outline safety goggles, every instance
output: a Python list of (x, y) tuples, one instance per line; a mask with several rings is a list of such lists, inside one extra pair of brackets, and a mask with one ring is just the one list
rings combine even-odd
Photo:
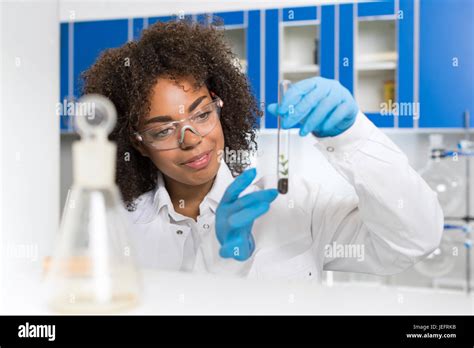
[(186, 129), (201, 138), (210, 133), (215, 127), (219, 121), (221, 109), (223, 105), (223, 101), (216, 96), (211, 103), (207, 104), (196, 111), (186, 118), (179, 120), (155, 125), (143, 131), (134, 133), (135, 138), (139, 141), (158, 150), (169, 150), (178, 148), (183, 146)]

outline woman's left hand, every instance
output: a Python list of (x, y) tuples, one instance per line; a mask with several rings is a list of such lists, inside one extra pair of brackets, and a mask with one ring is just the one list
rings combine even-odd
[(335, 136), (345, 131), (353, 125), (358, 112), (358, 108), (357, 104), (349, 91), (337, 81), (319, 77), (315, 77), (300, 81), (290, 86), (279, 106), (275, 103), (269, 105), (267, 109), (270, 113), (276, 116), (280, 114), (283, 120), (282, 127), (286, 129), (290, 128), (299, 123), (301, 124), (300, 135), (305, 136), (310, 132), (319, 137)]

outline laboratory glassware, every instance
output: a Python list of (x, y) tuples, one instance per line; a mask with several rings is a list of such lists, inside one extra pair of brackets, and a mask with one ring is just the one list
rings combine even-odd
[(133, 249), (128, 240), (128, 221), (115, 180), (116, 145), (107, 139), (116, 122), (116, 110), (111, 101), (100, 95), (91, 95), (83, 96), (79, 101), (81, 105), (87, 105), (75, 117), (75, 125), (82, 139), (73, 144), (73, 185), (70, 191), (65, 205), (55, 252), (52, 257), (51, 266), (46, 276), (45, 288), (49, 306), (55, 311), (65, 313), (107, 313), (120, 311), (132, 307), (138, 303), (141, 291), (141, 279), (133, 259)]
[[(283, 129), (281, 124), (282, 122), (282, 118), (280, 113), (277, 118), (278, 131), (277, 164), (277, 185), (278, 191), (282, 194), (286, 194), (289, 189), (289, 161), (290, 129)], [(290, 86), (292, 81), (286, 80), (282, 80), (279, 85), (279, 98), (278, 102), (281, 104), (284, 95)], [(290, 115), (294, 112), (294, 108), (291, 104), (288, 111)]]
[(443, 143), (443, 136), (439, 134), (432, 134), (430, 137), (430, 157), (425, 167), (420, 172), (420, 174), (437, 195), (440, 204), (445, 215), (454, 216), (462, 209), (462, 198), (464, 195), (465, 186), (463, 179), (454, 172), (452, 166), (450, 167), (451, 158), (444, 159), (445, 155), (445, 147)]
[(424, 259), (416, 264), (414, 266), (417, 271), (422, 274), (426, 276), (434, 278), (443, 276), (449, 273), (454, 268), (456, 259), (455, 252), (456, 247), (455, 243), (451, 237), (444, 233), (442, 240), (438, 248), (437, 248), (429, 255)]

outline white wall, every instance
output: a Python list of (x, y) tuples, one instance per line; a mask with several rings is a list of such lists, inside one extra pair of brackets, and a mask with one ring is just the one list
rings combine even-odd
[(291, 6), (310, 6), (330, 4), (335, 4), (377, 1), (375, 0), (271, 0), (246, 0), (234, 1), (212, 0), (60, 0), (60, 19), (65, 22), (71, 20), (81, 21), (90, 20), (141, 17), (160, 16), (184, 13), (185, 14), (197, 14), (209, 12), (239, 11), (244, 10), (287, 7), (291, 2)]
[(53, 234), (57, 231), (59, 215), (59, 123), (55, 111), (59, 96), (59, 19), (58, 2), (51, 0), (37, 1), (0, 1), (0, 120), (0, 161), (1, 175), (0, 208), (1, 257), (0, 300), (5, 300), (16, 288), (18, 278), (30, 276), (30, 271), (39, 271), (43, 256), (51, 252)]

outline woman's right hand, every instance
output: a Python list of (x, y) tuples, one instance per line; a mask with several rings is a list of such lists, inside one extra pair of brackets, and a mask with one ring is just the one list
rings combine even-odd
[(233, 258), (239, 261), (245, 261), (250, 257), (255, 249), (255, 243), (251, 232), (254, 221), (269, 210), (270, 204), (278, 195), (278, 189), (269, 189), (253, 192), (245, 195), (239, 198), (240, 193), (249, 186), (256, 176), (256, 169), (254, 168), (245, 171), (240, 175), (230, 184), (216, 210), (216, 233), (218, 241), (221, 245), (220, 252), (220, 256), (224, 258)]

